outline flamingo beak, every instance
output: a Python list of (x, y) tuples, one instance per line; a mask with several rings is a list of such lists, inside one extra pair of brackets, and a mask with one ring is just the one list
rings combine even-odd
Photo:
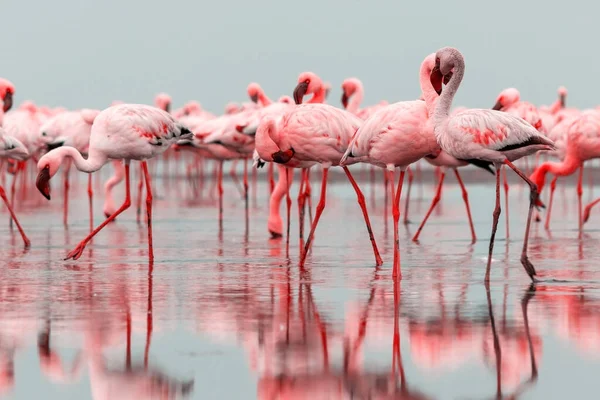
[(3, 102), (3, 111), (6, 112), (10, 110), (13, 104), (13, 98), (12, 93), (7, 91), (4, 97)]
[(327, 99), (330, 93), (331, 89), (327, 88), (326, 90), (325, 88), (325, 99)]
[(563, 94), (561, 94), (560, 97), (560, 102), (561, 108), (565, 108), (566, 106), (566, 96)]
[(294, 100), (296, 104), (302, 104), (303, 98), (305, 95), (308, 89), (308, 83), (304, 82), (302, 82), (298, 84), (294, 90), (293, 95)]
[(348, 102), (349, 98), (345, 92), (342, 95), (341, 102), (344, 108), (347, 108), (348, 104)]
[(252, 102), (257, 103), (258, 103), (258, 95), (256, 94), (252, 95), (251, 94), (250, 98)]
[(294, 156), (295, 152), (292, 147), (288, 150), (284, 151), (279, 151), (272, 153), (271, 157), (272, 157), (273, 161), (280, 164), (284, 164), (290, 161), (293, 156)]
[(170, 103), (166, 103), (165, 108), (164, 112), (165, 111), (167, 111), (165, 112), (170, 113), (171, 107), (171, 103), (169, 102)]
[(500, 101), (499, 99), (492, 108), (492, 110), (500, 111), (501, 110), (503, 106), (501, 102)]
[(46, 165), (39, 173), (36, 182), (36, 186), (42, 195), (49, 200), (51, 199), (50, 194), (50, 183), (49, 185), (50, 178), (49, 165)]
[(63, 140), (58, 140), (60, 141), (55, 141), (46, 145), (47, 149), (47, 151), (50, 151), (60, 147), (64, 145), (65, 141)]
[(444, 85), (447, 85), (450, 81), (453, 75), (453, 73), (451, 70), (449, 73), (445, 75), (443, 81)]
[(439, 68), (439, 65), (436, 65), (432, 70), (430, 76), (430, 81), (434, 89), (438, 95), (441, 95), (442, 91), (442, 85), (444, 77), (441, 72)]

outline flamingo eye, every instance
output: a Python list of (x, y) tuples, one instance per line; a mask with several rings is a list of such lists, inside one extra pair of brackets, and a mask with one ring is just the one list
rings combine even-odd
[(306, 79), (304, 82), (304, 83), (309, 84), (310, 84), (310, 79)]

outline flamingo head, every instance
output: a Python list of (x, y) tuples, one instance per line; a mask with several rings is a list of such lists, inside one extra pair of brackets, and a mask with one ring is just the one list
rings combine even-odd
[(9, 81), (0, 77), (0, 98), (3, 104), (3, 111), (6, 112), (10, 110), (13, 104), (13, 97), (15, 90), (14, 85)]
[(290, 104), (294, 104), (294, 100), (289, 96), (285, 95), (282, 95), (278, 100), (279, 103)]
[(38, 164), (37, 163), (38, 175), (36, 181), (36, 186), (42, 195), (49, 200), (51, 199), (50, 192), (50, 180), (58, 171), (64, 157), (64, 153), (62, 151), (65, 147), (49, 152), (39, 159)]
[(347, 108), (350, 97), (354, 95), (358, 88), (361, 83), (357, 78), (346, 78), (342, 83), (342, 95), (341, 102), (345, 109)]
[(0, 135), (0, 157), (13, 159), (21, 161), (27, 159), (30, 155), (26, 147), (17, 139), (11, 136), (7, 135)]
[(500, 110), (504, 108), (508, 107), (520, 101), (520, 92), (515, 88), (507, 88), (501, 91), (496, 100), (496, 102), (492, 109), (495, 110)]
[(155, 106), (169, 113), (170, 112), (171, 104), (172, 101), (170, 96), (168, 94), (164, 93), (159, 93), (159, 94), (155, 96)]
[(262, 92), (262, 89), (258, 83), (253, 82), (248, 85), (247, 90), (248, 95), (253, 103), (258, 103), (260, 96)]
[[(533, 173), (530, 175), (529, 179), (537, 185), (538, 194), (541, 194), (543, 188), (545, 184), (545, 176), (548, 171), (549, 167), (549, 163), (543, 163), (535, 169)], [(544, 207), (544, 204), (538, 199), (535, 205), (538, 207)]]
[(461, 53), (457, 49), (450, 47), (445, 47), (435, 52), (435, 63), (430, 74), (430, 81), (436, 92), (440, 95), (442, 91), (442, 84), (448, 84), (452, 78), (454, 67), (455, 69), (456, 64), (460, 64), (464, 65), (464, 60)]
[(311, 72), (302, 72), (299, 76), (297, 85), (293, 93), (293, 97), (296, 104), (302, 104), (304, 96), (310, 94), (314, 94), (325, 89), (322, 81), (315, 73)]
[(240, 107), (238, 104), (231, 102), (225, 106), (225, 114), (234, 114), (240, 111)]

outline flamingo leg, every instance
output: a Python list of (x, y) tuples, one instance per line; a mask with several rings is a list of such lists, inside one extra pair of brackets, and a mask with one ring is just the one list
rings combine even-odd
[[(18, 161), (16, 165), (11, 188), (11, 196), (10, 203), (11, 207), (14, 207), (15, 201), (16, 184), (18, 177), (19, 171), (21, 170), (22, 162)], [(11, 229), (13, 227), (12, 223), (13, 219), (11, 217), (9, 220), (9, 225)]]
[(64, 174), (64, 183), (63, 206), (63, 224), (66, 228), (68, 225), (68, 195), (70, 186), (69, 181), (69, 176), (71, 164), (70, 159), (65, 167)]
[(523, 247), (521, 258), (521, 262), (526, 272), (533, 281), (536, 274), (535, 268), (528, 258), (527, 252), (531, 221), (535, 204), (538, 201), (539, 195), (536, 184), (534, 183), (509, 160), (505, 160), (505, 163), (530, 186), (530, 202)]
[(489, 285), (486, 285), (487, 302), (488, 306), (488, 310), (493, 336), (494, 350), (496, 361), (496, 367), (497, 379), (496, 383), (497, 387), (496, 392), (496, 398), (502, 398), (501, 377), (502, 365), (502, 357), (501, 348), (495, 322), (492, 305)]
[(384, 211), (383, 215), (384, 221), (384, 229), (386, 237), (387, 239), (388, 229), (388, 188), (389, 182), (388, 175), (388, 171), (384, 170), (383, 169), (384, 177)]
[(287, 220), (286, 243), (286, 254), (289, 255), (290, 228), (291, 222), (291, 203), (292, 203), (290, 194), (291, 178), (291, 168), (285, 168), (286, 184), (286, 212)]
[[(140, 169), (140, 174), (138, 184), (137, 198), (136, 203), (137, 203), (136, 212), (136, 219), (137, 223), (140, 223), (141, 218), (142, 198), (142, 193), (144, 181), (143, 178), (143, 172), (141, 168)], [(166, 161), (166, 165), (170, 165), (168, 161)]]
[(398, 187), (394, 195), (394, 170), (388, 171), (390, 180), (390, 192), (392, 197), (394, 233), (394, 251), (393, 274), (393, 279), (401, 279), (399, 244), (399, 237), (398, 226), (400, 214), (399, 206), (403, 180), (404, 180), (405, 170), (401, 171), (398, 182)]
[(320, 199), (316, 209), (315, 217), (313, 221), (311, 226), (311, 230), (307, 239), (304, 251), (301, 256), (299, 266), (303, 269), (305, 262), (305, 260), (313, 240), (314, 234), (320, 218), (326, 204), (326, 191), (328, 172), (329, 168), (324, 166), (323, 170)]
[(503, 176), (503, 182), (505, 197), (505, 210), (506, 232), (506, 237), (508, 240), (509, 236), (509, 214), (508, 210), (509, 204), (509, 187), (507, 177), (507, 172), (505, 168)]
[(101, 230), (109, 223), (117, 217), (117, 216), (130, 207), (131, 203), (130, 188), (130, 177), (129, 160), (125, 160), (125, 167), (126, 189), (126, 197), (124, 202), (120, 208), (114, 213), (104, 221), (85, 238), (77, 245), (77, 247), (67, 254), (65, 260), (70, 259), (76, 260), (80, 257), (88, 242)]
[(309, 222), (312, 224), (313, 217), (312, 212), (312, 203), (310, 179), (310, 168), (306, 168), (305, 186), (305, 196), (307, 200), (308, 209), (309, 217)]
[(248, 227), (249, 215), (249, 189), (248, 178), (247, 159), (243, 159), (243, 184), (244, 190), (245, 212), (245, 219), (246, 227)]
[(584, 223), (587, 222), (590, 216), (591, 209), (597, 204), (600, 203), (600, 198), (599, 198), (589, 203), (585, 208), (585, 213), (584, 211), (583, 221)]
[(223, 177), (223, 160), (220, 160), (218, 166), (217, 171), (217, 175), (218, 179), (217, 188), (219, 199), (218, 198), (219, 204), (219, 230), (222, 231), (223, 227), (223, 187), (222, 183)]
[(464, 200), (468, 218), (472, 237), (472, 243), (475, 243), (477, 239), (472, 219), (468, 197), (468, 193), (466, 189), (459, 173), (457, 169), (454, 169), (455, 174), (461, 188), (463, 200)]
[(372, 246), (376, 262), (376, 266), (379, 266), (383, 264), (383, 262), (379, 253), (370, 222), (364, 196), (358, 185), (354, 179), (348, 168), (349, 167), (344, 166), (343, 169), (347, 176), (357, 195), (357, 199), (362, 211), (365, 221)]
[(485, 278), (485, 282), (489, 284), (490, 278), (490, 273), (492, 257), (493, 250), (495, 237), (498, 224), (498, 220), (501, 213), (500, 198), (500, 183), (501, 165), (495, 165), (496, 173), (496, 193), (495, 208), (493, 214), (493, 219), (492, 230), (490, 239), (488, 259), (487, 264)]
[(25, 234), (9, 202), (5, 192), (2, 186), (0, 186), (0, 196), (4, 202), (9, 212), (12, 219), (13, 220), (14, 220), (17, 227), (21, 235), (26, 249), (30, 247), (30, 241)]
[(144, 367), (147, 368), (148, 366), (150, 345), (151, 343), (151, 338), (153, 330), (153, 281), (152, 270), (150, 270), (148, 274), (148, 288), (147, 311), (147, 326), (146, 341), (144, 353)]
[(93, 230), (93, 188), (92, 173), (88, 174), (88, 187), (87, 192), (88, 190), (89, 206), (89, 216), (90, 232), (94, 231)]
[(305, 196), (304, 192), (305, 188), (306, 173), (306, 169), (302, 169), (299, 188), (297, 201), (298, 205), (299, 217), (299, 252), (301, 256), (304, 249), (304, 234), (305, 200)]
[(432, 212), (440, 200), (441, 199), (441, 195), (443, 184), (445, 177), (445, 171), (442, 169), (441, 173), (436, 190), (436, 192), (429, 209), (426, 214), (418, 229), (413, 238), (413, 242), (418, 242), (419, 237), (421, 232)]
[(275, 187), (274, 174), (274, 163), (272, 162), (270, 162), (268, 168), (269, 190), (270, 189), (269, 193), (270, 195), (273, 191)]
[(408, 169), (407, 167), (408, 179), (408, 186), (407, 193), (405, 201), (405, 212), (403, 220), (404, 225), (411, 223), (410, 222), (408, 218), (409, 205), (410, 201), (410, 196), (414, 175), (410, 167)]
[(582, 165), (579, 170), (579, 174), (577, 187), (578, 205), (578, 219), (579, 233), (581, 236), (582, 232), (582, 226), (583, 228), (582, 219), (582, 205), (583, 183), (583, 165)]
[(146, 208), (147, 214), (148, 232), (149, 258), (151, 263), (154, 259), (153, 245), (152, 224), (152, 201), (153, 199), (150, 176), (148, 172), (147, 162), (142, 160), (141, 164), (141, 168), (143, 172), (146, 188), (147, 197), (146, 198)]
[(254, 167), (252, 170), (252, 203), (254, 208), (258, 207), (257, 206), (257, 188), (258, 170)]
[(238, 160), (234, 160), (231, 166), (230, 171), (230, 176), (242, 198), (244, 197), (244, 192), (236, 173), (237, 161)]
[(552, 181), (550, 187), (550, 195), (547, 214), (544, 228), (547, 230), (551, 229), (550, 228), (550, 221), (553, 203), (554, 194), (556, 187), (558, 176), (555, 176)]

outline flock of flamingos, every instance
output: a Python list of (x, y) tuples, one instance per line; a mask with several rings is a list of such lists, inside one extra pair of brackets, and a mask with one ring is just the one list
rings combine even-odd
[[(521, 259), (522, 266), (532, 281), (536, 281), (536, 271), (527, 254), (531, 221), (544, 205), (539, 198), (548, 172), (555, 176), (550, 187), (553, 193), (557, 177), (569, 175), (579, 170), (579, 228), (588, 219), (590, 210), (600, 199), (583, 208), (581, 203), (583, 163), (600, 155), (600, 111), (565, 107), (566, 89), (559, 88), (559, 98), (550, 106), (537, 107), (521, 100), (517, 90), (510, 88), (500, 93), (492, 109), (450, 108), (465, 73), (465, 60), (456, 48), (446, 47), (426, 57), (419, 68), (421, 98), (413, 100), (360, 108), (364, 88), (357, 78), (343, 81), (342, 109), (325, 103), (329, 86), (311, 71), (300, 74), (292, 97), (284, 96), (276, 101), (269, 99), (257, 83), (250, 84), (247, 89), (251, 102), (227, 105), (225, 114), (217, 117), (205, 111), (194, 101), (171, 113), (169, 96), (157, 95), (155, 106), (117, 103), (102, 111), (87, 109), (72, 111), (39, 107), (28, 101), (11, 112), (15, 87), (7, 80), (0, 80), (0, 98), (3, 104), (0, 122), (0, 156), (7, 171), (14, 175), (10, 199), (0, 186), (0, 193), (27, 247), (31, 244), (13, 211), (15, 186), (20, 176), (25, 183), (29, 160), (37, 165), (36, 187), (47, 200), (51, 198), (50, 182), (62, 166), (65, 173), (65, 192), (68, 188), (68, 171), (71, 166), (89, 174), (90, 232), (65, 258), (78, 259), (89, 242), (100, 230), (132, 205), (130, 160), (140, 161), (137, 211), (142, 209), (142, 190), (146, 192), (145, 210), (148, 227), (148, 257), (153, 261), (151, 171), (157, 166), (151, 160), (161, 156), (165, 162), (186, 152), (193, 154), (187, 167), (188, 176), (200, 170), (204, 159), (218, 160), (217, 175), (219, 198), (219, 220), (222, 225), (223, 206), (222, 195), (223, 162), (243, 160), (244, 168), (243, 192), (248, 203), (248, 161), (253, 159), (255, 167), (267, 166), (270, 175), (271, 191), (268, 231), (275, 237), (286, 235), (289, 244), (290, 188), (294, 169), (301, 169), (298, 201), (300, 224), (299, 265), (304, 265), (325, 205), (329, 168), (336, 166), (342, 168), (357, 194), (377, 266), (383, 264), (372, 230), (364, 197), (349, 168), (351, 164), (364, 163), (384, 169), (386, 198), (391, 199), (394, 228), (393, 277), (401, 278), (398, 226), (400, 217), (400, 201), (405, 173), (412, 179), (411, 167), (422, 159), (439, 168), (438, 187), (430, 208), (413, 239), (417, 240), (426, 221), (439, 199), (446, 169), (452, 169), (462, 188), (473, 241), (475, 237), (467, 195), (458, 168), (469, 165), (480, 167), (495, 175), (496, 196), (485, 281), (489, 282), (494, 240), (501, 211), (500, 190), (504, 165), (504, 190), (508, 190), (506, 170), (512, 169), (531, 189)], [(105, 220), (93, 229), (91, 175), (111, 161), (116, 172), (106, 184)], [(311, 205), (310, 168), (318, 164), (322, 170), (320, 197), (313, 216)], [(125, 200), (119, 208), (113, 204), (111, 190), (125, 179)], [(287, 233), (283, 227), (279, 207), (284, 197), (287, 201)], [(310, 231), (304, 242), (304, 223), (308, 207)], [(532, 156), (525, 168), (513, 162)], [(272, 177), (276, 163), (279, 175), (277, 184)], [(551, 195), (546, 222), (548, 227), (552, 203)], [(543, 162), (548, 156), (557, 158), (557, 162)], [(527, 171), (529, 162), (534, 162), (534, 172)]]

